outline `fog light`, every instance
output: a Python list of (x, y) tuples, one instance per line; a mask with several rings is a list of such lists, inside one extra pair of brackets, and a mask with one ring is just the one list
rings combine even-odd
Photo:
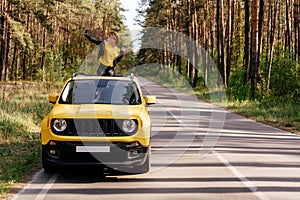
[(137, 150), (133, 150), (135, 151), (132, 151), (132, 155), (134, 156), (138, 155), (138, 151)]
[(132, 150), (128, 152), (128, 158), (131, 159), (135, 158), (139, 156), (140, 152), (139, 150)]
[(51, 150), (48, 152), (52, 155), (56, 155), (56, 151), (55, 150)]

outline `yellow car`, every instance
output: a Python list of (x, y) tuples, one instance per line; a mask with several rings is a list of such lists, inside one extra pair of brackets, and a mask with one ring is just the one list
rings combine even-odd
[(106, 169), (111, 169), (114, 171), (137, 174), (149, 172), (150, 166), (150, 145), (151, 123), (147, 106), (156, 102), (156, 96), (147, 96), (143, 98), (141, 89), (138, 83), (137, 78), (133, 76), (127, 77), (115, 77), (93, 76), (76, 73), (66, 83), (63, 89), (59, 95), (49, 94), (49, 102), (55, 105), (49, 114), (43, 119), (41, 130), (42, 154), (42, 161), (43, 167), (46, 172), (52, 172), (65, 165), (98, 165)]

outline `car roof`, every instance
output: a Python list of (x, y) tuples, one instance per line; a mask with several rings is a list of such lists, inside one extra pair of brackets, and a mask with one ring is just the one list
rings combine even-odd
[(131, 81), (132, 79), (128, 77), (108, 77), (92, 76), (83, 76), (81, 77), (75, 77), (71, 79), (76, 80), (120, 80), (127, 81)]
[(131, 81), (138, 82), (137, 78), (134, 76), (104, 76), (88, 75), (78, 75), (76, 76), (71, 78), (71, 80), (109, 80), (126, 81)]

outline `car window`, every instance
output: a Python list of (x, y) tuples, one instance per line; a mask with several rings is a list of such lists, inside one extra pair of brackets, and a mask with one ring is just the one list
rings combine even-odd
[(138, 90), (135, 83), (130, 81), (110, 80), (73, 80), (69, 81), (63, 91), (59, 102), (65, 104), (106, 104), (127, 105), (136, 105), (141, 104), (141, 98)]

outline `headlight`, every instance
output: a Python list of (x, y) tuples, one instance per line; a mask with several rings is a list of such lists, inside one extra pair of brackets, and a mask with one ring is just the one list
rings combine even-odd
[(122, 124), (122, 128), (124, 132), (129, 133), (131, 133), (135, 131), (137, 127), (137, 125), (135, 121), (130, 119), (128, 120), (124, 120)]
[(67, 123), (66, 120), (62, 119), (55, 119), (53, 123), (53, 127), (55, 131), (60, 132), (61, 132), (65, 131), (67, 127)]

